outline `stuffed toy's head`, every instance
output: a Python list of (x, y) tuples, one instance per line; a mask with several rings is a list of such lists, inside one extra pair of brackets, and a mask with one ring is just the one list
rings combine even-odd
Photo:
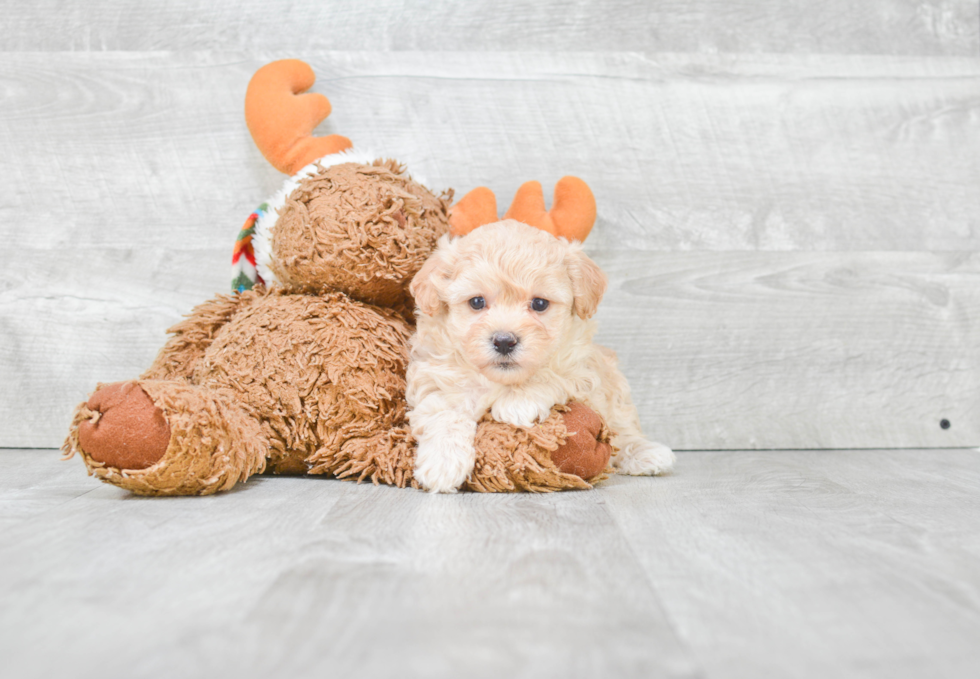
[(257, 271), (268, 285), (274, 283), (294, 292), (328, 289), (340, 291), (357, 300), (386, 307), (401, 306), (408, 297), (407, 286), (433, 250), (437, 239), (448, 230), (449, 195), (438, 197), (406, 174), (395, 161), (383, 161), (342, 153), (323, 158), (295, 174), (268, 204), (256, 223), (253, 239)]
[[(331, 110), (324, 95), (303, 92), (313, 84), (314, 76), (309, 66), (299, 60), (273, 62), (259, 70), (250, 83), (246, 97), (246, 118), (254, 141), (273, 166), (292, 175), (280, 191), (253, 215), (243, 232), (259, 280), (295, 292), (341, 291), (356, 300), (385, 307), (411, 308), (408, 285), (432, 251), (438, 238), (449, 230), (450, 192), (438, 197), (414, 179), (396, 162), (353, 151), (349, 141), (336, 135), (314, 138), (310, 132)], [(236, 247), (235, 264), (240, 256)]]

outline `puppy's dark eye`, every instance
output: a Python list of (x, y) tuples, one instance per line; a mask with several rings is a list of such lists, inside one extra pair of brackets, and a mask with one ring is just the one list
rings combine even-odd
[(485, 299), (481, 296), (477, 296), (469, 300), (470, 307), (474, 310), (480, 310), (484, 308), (486, 304)]
[(534, 311), (541, 312), (545, 311), (549, 307), (550, 301), (540, 298), (534, 298), (532, 301), (531, 306)]

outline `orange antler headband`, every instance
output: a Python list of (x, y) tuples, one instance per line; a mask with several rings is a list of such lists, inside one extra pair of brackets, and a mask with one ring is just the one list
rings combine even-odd
[[(538, 181), (525, 182), (519, 189), (510, 207), (504, 215), (504, 219), (515, 219), (553, 234), (572, 240), (584, 241), (594, 224), (596, 217), (596, 205), (594, 196), (586, 183), (577, 177), (565, 176), (556, 183), (552, 209), (546, 212), (542, 187)], [(478, 187), (467, 194), (452, 208), (450, 218), (452, 235), (464, 235), (482, 225), (497, 221), (497, 208), (495, 195), (487, 187)]]
[(315, 83), (315, 75), (311, 67), (301, 60), (289, 59), (272, 62), (262, 67), (253, 76), (246, 91), (245, 108), (246, 122), (255, 143), (270, 164), (286, 174), (293, 174), (318, 158), (351, 148), (351, 140), (339, 135), (315, 137), (311, 133), (331, 112), (330, 102), (324, 95), (316, 93), (304, 93)]

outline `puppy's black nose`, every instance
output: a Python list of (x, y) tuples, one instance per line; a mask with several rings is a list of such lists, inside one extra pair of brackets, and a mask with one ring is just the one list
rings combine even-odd
[(500, 354), (506, 355), (512, 352), (518, 343), (518, 339), (513, 333), (495, 333), (492, 338), (492, 341), (496, 351)]

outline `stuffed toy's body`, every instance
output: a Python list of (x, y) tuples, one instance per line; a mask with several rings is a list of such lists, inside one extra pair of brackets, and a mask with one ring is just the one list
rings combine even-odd
[[(351, 144), (342, 137), (311, 138), (308, 133), (330, 110), (323, 95), (297, 94), (312, 85), (312, 71), (303, 62), (285, 61), (264, 66), (252, 80), (245, 108), (254, 139), (274, 165), (293, 174), (282, 190), (259, 211), (236, 250), (238, 293), (201, 304), (176, 327), (151, 367), (137, 380), (101, 386), (77, 409), (64, 448), (68, 456), (79, 453), (90, 472), (105, 481), (143, 495), (208, 494), (227, 489), (259, 472), (324, 474), (402, 486), (413, 485), (414, 443), (405, 419), (405, 374), (414, 320), (409, 284), (450, 225), (450, 192), (437, 196), (412, 178), (395, 161), (375, 160), (346, 150)], [(478, 425), (478, 463), (465, 488), (480, 491), (546, 491), (590, 487), (588, 481), (602, 475), (610, 458), (609, 434), (594, 412), (579, 403), (556, 407), (548, 419), (527, 430), (501, 424), (487, 417)]]

